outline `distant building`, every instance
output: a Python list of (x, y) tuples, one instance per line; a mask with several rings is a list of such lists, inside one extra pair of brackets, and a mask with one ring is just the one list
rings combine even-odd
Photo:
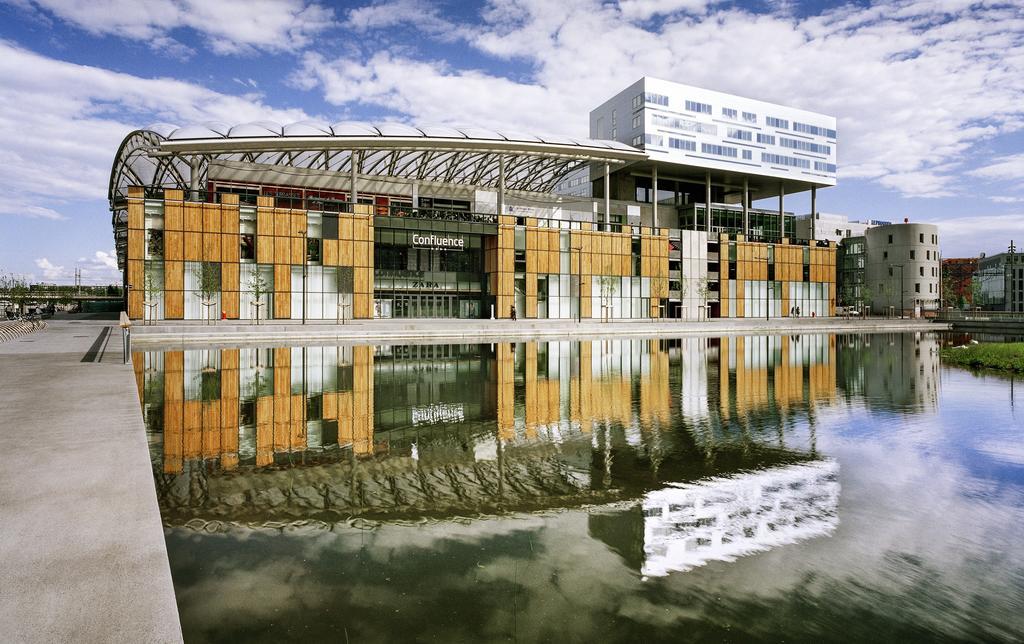
[(973, 277), (978, 268), (978, 258), (950, 258), (941, 260), (941, 276), (942, 292), (941, 297), (946, 307), (964, 308), (973, 306)]
[(912, 314), (919, 309), (922, 314), (936, 311), (939, 305), (939, 250), (938, 227), (932, 224), (905, 223), (870, 228), (866, 233), (866, 256), (864, 281), (870, 295), (870, 304), (874, 313), (884, 313), (892, 309), (905, 315)]
[(973, 277), (974, 306), (979, 307), (985, 310), (1024, 312), (1024, 256), (1016, 252), (1015, 247), (1011, 241), (1009, 251), (991, 256), (981, 256), (977, 261), (977, 269)]
[(851, 220), (845, 215), (831, 213), (817, 212), (813, 219), (811, 214), (801, 215), (796, 218), (795, 229), (797, 239), (807, 239), (828, 240), (839, 243), (845, 239), (855, 237), (862, 237), (868, 229), (876, 226), (892, 224), (891, 222), (870, 219), (863, 221)]

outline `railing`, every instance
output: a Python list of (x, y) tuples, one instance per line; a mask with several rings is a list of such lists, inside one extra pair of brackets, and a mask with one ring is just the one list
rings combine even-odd
[(996, 311), (974, 310), (946, 309), (940, 309), (937, 313), (937, 318), (946, 321), (1007, 322), (1019, 322), (1024, 323), (1024, 312)]

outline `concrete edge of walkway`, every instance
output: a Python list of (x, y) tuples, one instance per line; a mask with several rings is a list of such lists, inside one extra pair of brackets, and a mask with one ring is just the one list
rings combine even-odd
[(227, 328), (201, 326), (168, 328), (154, 327), (139, 327), (133, 330), (133, 348), (156, 348), (166, 346), (197, 345), (236, 343), (261, 344), (285, 341), (293, 342), (328, 341), (357, 344), (414, 342), (429, 343), (468, 341), (481, 342), (540, 339), (545, 340), (570, 339), (675, 337), (839, 333), (876, 333), (950, 330), (948, 324), (920, 320), (850, 321), (836, 320), (774, 325), (758, 319), (746, 324), (686, 323), (659, 324), (639, 323), (545, 325), (533, 324), (521, 327), (509, 325), (466, 328), (375, 328), (375, 324), (324, 325), (314, 326), (281, 325), (251, 326), (240, 332), (237, 325)]

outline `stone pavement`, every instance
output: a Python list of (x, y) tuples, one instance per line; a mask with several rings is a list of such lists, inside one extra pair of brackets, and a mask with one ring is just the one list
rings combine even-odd
[(136, 324), (132, 333), (135, 348), (208, 344), (329, 341), (342, 343), (475, 342), (538, 339), (580, 339), (604, 337), (660, 337), (824, 333), (865, 333), (947, 329), (948, 325), (921, 320), (881, 318), (866, 319), (820, 318), (777, 318), (771, 319), (716, 319), (698, 322), (675, 320), (623, 320), (604, 322), (589, 320), (512, 320), (404, 319), (350, 321), (342, 326), (330, 321), (310, 321), (306, 324), (289, 320), (262, 321), (259, 325), (229, 321), (206, 323), (195, 321), (168, 321), (147, 325)]
[(0, 639), (6, 642), (181, 642), (181, 632), (136, 385), (131, 365), (122, 364), (120, 329), (109, 321), (52, 321), (47, 328), (0, 344), (0, 554)]

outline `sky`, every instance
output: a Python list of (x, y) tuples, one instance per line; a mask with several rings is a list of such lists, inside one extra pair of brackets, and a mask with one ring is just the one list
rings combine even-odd
[[(900, 0), (885, 2), (658, 0), (489, 0), (481, 2), (409, 0), (339, 3), (297, 0), (0, 0), (0, 273), (14, 272), (34, 281), (69, 283), (80, 268), (84, 284), (119, 282), (107, 201), (108, 174), (119, 144), (129, 132), (158, 123), (349, 120), (465, 125), (588, 136), (588, 111), (644, 75), (824, 113), (838, 118), (839, 186), (818, 191), (818, 210), (863, 219), (938, 223), (944, 258), (1003, 252), (1012, 239), (1024, 244), (1024, 1)], [(809, 195), (787, 197), (786, 210), (809, 212)]]

